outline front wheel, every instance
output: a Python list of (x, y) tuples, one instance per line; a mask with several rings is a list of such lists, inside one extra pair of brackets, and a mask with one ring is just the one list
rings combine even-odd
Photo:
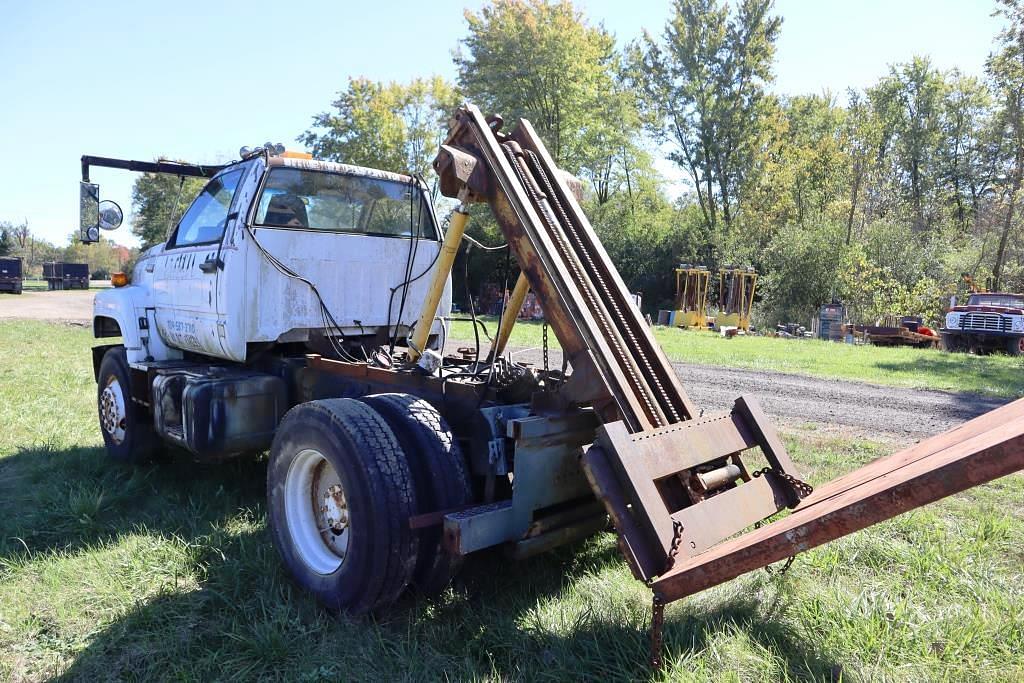
[(942, 348), (948, 352), (962, 352), (967, 351), (967, 347), (962, 336), (958, 334), (944, 333), (940, 333), (941, 344)]
[(290, 410), (279, 425), (272, 447), (267, 475), (268, 521), (274, 543), (291, 577), (329, 608), (359, 614), (382, 608), (394, 601), (411, 580), (417, 556), (417, 539), (408, 523), (417, 506), (408, 464), (397, 439), (383, 418), (367, 405), (352, 399), (330, 399), (303, 403)]
[(1019, 337), (1013, 337), (1008, 339), (1006, 345), (1007, 353), (1012, 356), (1019, 356), (1024, 355), (1024, 336)]
[(102, 359), (99, 370), (97, 403), (101, 432), (108, 455), (113, 460), (124, 463), (141, 463), (153, 458), (158, 442), (148, 414), (131, 399), (129, 368), (124, 347), (117, 346), (107, 350)]

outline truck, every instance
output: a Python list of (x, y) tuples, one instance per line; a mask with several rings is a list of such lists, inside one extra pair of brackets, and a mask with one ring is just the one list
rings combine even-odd
[(86, 263), (45, 262), (43, 266), (43, 277), (47, 282), (48, 290), (89, 289), (89, 267)]
[(982, 352), (996, 350), (1015, 356), (1024, 355), (1024, 294), (1000, 292), (971, 292), (966, 303), (952, 306), (948, 309), (940, 333), (942, 347), (949, 352)]
[[(556, 166), (530, 122), (522, 118), (506, 133), (503, 120), (467, 104), (456, 110), (434, 162), (441, 194), (458, 202), (442, 222), (421, 178), (321, 160), (272, 145), (242, 149), (238, 160), (218, 166), (82, 157), (81, 239), (98, 240), (98, 187), (88, 179), (92, 165), (207, 178), (207, 184), (172, 228), (167, 241), (142, 253), (131, 274), (95, 296), (93, 332), (103, 342), (92, 349), (100, 431), (110, 460), (138, 464), (163, 451), (207, 463), (268, 453), (267, 522), (272, 542), (289, 576), (327, 608), (360, 615), (385, 609), (410, 587), (428, 595), (443, 592), (467, 555), (499, 546), (514, 560), (531, 556), (613, 527), (631, 573), (652, 589), (652, 664), (658, 666), (665, 604), (963, 489), (1024, 468), (1024, 401), (1007, 406), (816, 488), (804, 481), (756, 399), (740, 396), (727, 413), (705, 414), (690, 400), (580, 206), (580, 184)], [(450, 336), (452, 269), (474, 202), (488, 206), (520, 271), (490, 347), (444, 352)], [(523, 300), (531, 291), (544, 312), (544, 360), (539, 368), (513, 361), (505, 350)], [(549, 328), (561, 346), (563, 363), (553, 368), (546, 353)]]
[(7, 292), (15, 294), (21, 294), (23, 286), (23, 265), (21, 257), (4, 257), (0, 259), (0, 292)]

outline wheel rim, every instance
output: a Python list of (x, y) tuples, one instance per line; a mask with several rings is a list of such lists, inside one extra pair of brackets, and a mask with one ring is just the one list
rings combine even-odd
[(124, 395), (120, 384), (116, 376), (111, 376), (103, 390), (100, 397), (100, 415), (101, 427), (114, 443), (122, 444), (126, 436), (127, 419)]
[(350, 536), (350, 523), (347, 502), (341, 480), (335, 469), (320, 452), (313, 449), (307, 449), (300, 452), (293, 460), (288, 469), (284, 485), (285, 513), (288, 530), (296, 550), (303, 562), (316, 573), (323, 575), (331, 574), (339, 569), (347, 554)]

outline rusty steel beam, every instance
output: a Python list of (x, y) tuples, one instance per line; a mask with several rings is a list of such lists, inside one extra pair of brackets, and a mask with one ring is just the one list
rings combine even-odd
[(541, 306), (554, 333), (573, 367), (573, 378), (563, 390), (581, 403), (591, 403), (605, 421), (624, 420), (634, 431), (649, 428), (660, 420), (646, 406), (626, 376), (635, 371), (626, 358), (624, 365), (614, 361), (623, 355), (613, 353), (613, 345), (622, 343), (604, 333), (598, 319), (601, 311), (589, 308), (585, 302), (592, 300), (585, 283), (572, 270), (555, 245), (556, 236), (543, 229), (552, 209), (541, 202), (537, 207), (503, 146), (508, 138), (498, 134), (474, 105), (467, 105), (458, 111), (443, 146), (448, 152), (434, 161), (445, 194), (456, 192), (467, 183), (452, 172), (456, 165), (445, 159), (461, 154), (470, 155), (481, 161), (475, 167), (486, 170), (486, 176), (478, 178), (475, 198), (487, 202)]
[(962, 427), (932, 438), (904, 451), (875, 461), (829, 484), (803, 502), (790, 516), (718, 545), (680, 563), (652, 583), (656, 600), (667, 602), (691, 595), (741, 575), (956, 493), (1024, 469), (1024, 398), (969, 422)]
[(669, 360), (655, 339), (649, 326), (631, 302), (631, 294), (580, 205), (578, 199), (563, 174), (555, 172), (556, 165), (530, 122), (523, 118), (511, 135), (523, 148), (536, 154), (547, 174), (558, 203), (566, 208), (566, 217), (579, 244), (579, 250), (587, 268), (601, 289), (601, 293), (614, 312), (613, 320), (622, 336), (633, 346), (646, 381), (661, 392), (671, 418), (667, 422), (672, 423), (693, 418), (698, 412), (683, 388)]

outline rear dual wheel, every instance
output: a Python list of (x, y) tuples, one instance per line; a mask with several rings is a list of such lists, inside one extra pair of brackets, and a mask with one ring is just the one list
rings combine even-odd
[[(300, 404), (287, 413), (276, 432), (268, 468), (268, 515), (272, 538), (290, 575), (327, 607), (359, 615), (388, 606), (413, 582), (425, 592), (438, 592), (446, 586), (458, 565), (441, 548), (439, 526), (418, 530), (410, 529), (409, 518), (422, 512), (433, 512), (455, 500), (457, 506), (469, 500), (468, 478), (455, 442), (440, 416), (430, 405), (409, 396), (390, 394), (363, 399), (330, 399)], [(448, 475), (457, 471), (454, 481)]]

